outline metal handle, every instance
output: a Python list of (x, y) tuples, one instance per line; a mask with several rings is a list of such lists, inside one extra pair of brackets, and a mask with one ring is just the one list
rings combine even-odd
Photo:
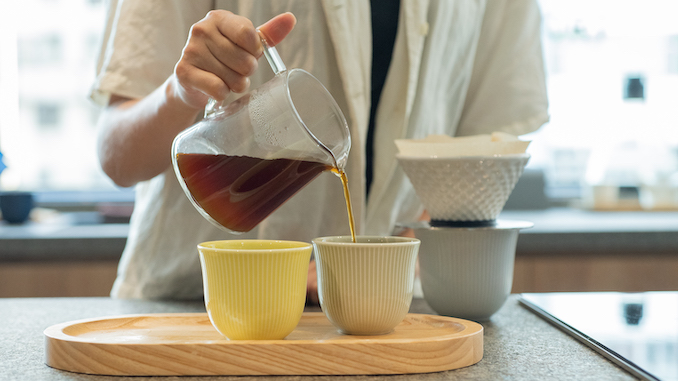
[(275, 75), (279, 74), (286, 71), (286, 67), (279, 55), (275, 47), (269, 45), (263, 33), (258, 29), (257, 30), (259, 36), (264, 48), (264, 54)]

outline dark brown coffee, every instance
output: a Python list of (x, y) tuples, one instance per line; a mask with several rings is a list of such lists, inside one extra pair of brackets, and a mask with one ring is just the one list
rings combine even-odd
[(232, 231), (245, 232), (249, 231), (322, 172), (330, 169), (342, 178), (349, 217), (352, 236), (355, 236), (353, 219), (346, 176), (344, 172), (322, 163), (301, 160), (283, 159), (266, 160), (254, 157), (187, 153), (177, 154), (178, 169), (196, 203), (219, 224)]

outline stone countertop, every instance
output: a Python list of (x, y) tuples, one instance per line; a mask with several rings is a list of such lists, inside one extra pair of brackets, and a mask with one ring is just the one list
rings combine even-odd
[[(517, 255), (551, 255), (599, 252), (622, 254), (655, 253), (678, 254), (678, 212), (614, 212), (592, 211), (567, 208), (555, 208), (542, 210), (515, 210), (502, 212), (500, 219), (531, 221), (535, 226), (522, 231), (518, 239)], [(109, 224), (75, 220), (67, 215), (47, 223), (30, 223), (22, 225), (8, 225), (0, 222), (0, 262), (22, 261), (95, 260), (118, 260), (123, 249), (129, 229), (128, 224)]]
[[(424, 381), (445, 380), (618, 380), (636, 380), (632, 376), (606, 359), (519, 305), (517, 296), (513, 295), (499, 312), (492, 317), (491, 321), (484, 323), (484, 358), (478, 364), (465, 368), (449, 371), (432, 373), (389, 376), (341, 376), (345, 380), (375, 380), (379, 379)], [(55, 324), (81, 319), (128, 314), (178, 312), (204, 312), (203, 302), (166, 302), (112, 299), (108, 298), (17, 298), (13, 299), (0, 299), (0, 354), (0, 379), (5, 380), (139, 380), (139, 377), (120, 377), (83, 375), (53, 369), (44, 364), (44, 329)], [(155, 377), (151, 379), (194, 380), (204, 381), (233, 379), (238, 381), (272, 379), (279, 381), (329, 379), (333, 376), (219, 377)], [(417, 313), (433, 313), (423, 299), (414, 299), (411, 311)], [(308, 311), (318, 311), (317, 307)]]

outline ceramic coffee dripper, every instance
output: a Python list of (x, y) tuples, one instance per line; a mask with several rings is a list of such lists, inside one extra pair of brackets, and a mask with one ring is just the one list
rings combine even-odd
[(412, 228), (416, 237), (421, 240), (419, 259), (421, 281), (424, 298), (432, 309), (439, 314), (480, 321), (487, 320), (504, 304), (512, 288), (515, 253), (519, 230), (533, 226), (530, 222), (496, 220), (523, 172), (530, 157), (525, 151), (529, 143), (508, 134), (496, 132), (491, 134), (455, 138), (444, 136), (430, 136), (424, 139), (395, 141), (399, 149), (398, 160), (419, 198), (431, 217), (431, 223), (406, 223), (403, 227)]
[(323, 171), (335, 168), (343, 172), (350, 148), (350, 136), (346, 120), (335, 100), (323, 85), (311, 74), (301, 69), (287, 70), (274, 47), (269, 46), (261, 34), (265, 55), (275, 74), (274, 78), (228, 105), (223, 105), (211, 100), (206, 109), (204, 119), (177, 136), (172, 145), (173, 167), (183, 189), (197, 210), (210, 222), (233, 233), (249, 231)]

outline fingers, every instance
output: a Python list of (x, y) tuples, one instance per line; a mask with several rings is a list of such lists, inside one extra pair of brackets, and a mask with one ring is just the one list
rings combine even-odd
[[(188, 41), (182, 53), (182, 57), (175, 67), (175, 73), (180, 89), (180, 96), (188, 104), (204, 107), (208, 97), (221, 101), (231, 92), (245, 92), (249, 86), (249, 78), (258, 67), (258, 58), (263, 54), (263, 48), (257, 31), (250, 20), (227, 11), (218, 10), (211, 12), (202, 20), (192, 26)], [(272, 45), (278, 44), (292, 29), (297, 20), (290, 12), (276, 16), (261, 26), (266, 37)]]
[(248, 76), (252, 74), (258, 66), (257, 59), (253, 54), (257, 53), (260, 45), (256, 31), (252, 24), (248, 19), (233, 14), (227, 11), (212, 11), (202, 20), (192, 26), (187, 43), (182, 53), (182, 57), (175, 67), (175, 73), (182, 88), (182, 98), (190, 104), (200, 104), (203, 100), (195, 92), (203, 93), (203, 98), (207, 96), (223, 101), (230, 91), (241, 92), (246, 90), (249, 85)]
[(258, 28), (264, 35), (267, 41), (271, 46), (275, 46), (285, 38), (293, 29), (296, 23), (296, 18), (292, 13), (288, 12), (279, 15), (275, 17), (263, 24)]
[(220, 34), (226, 38), (216, 39), (209, 42), (215, 43), (210, 48), (219, 48), (219, 52), (229, 56), (230, 63), (241, 64), (245, 64), (250, 63), (262, 54), (263, 50), (258, 33), (249, 19), (224, 11), (214, 11), (209, 13), (207, 17), (214, 19), (214, 25)]
[(173, 81), (174, 85), (172, 89), (178, 98), (188, 105), (196, 109), (204, 108), (208, 101), (209, 97), (219, 100), (224, 100), (230, 91), (227, 85), (218, 77), (212, 73), (197, 68), (189, 64), (184, 61), (180, 61), (175, 67), (175, 72)]

